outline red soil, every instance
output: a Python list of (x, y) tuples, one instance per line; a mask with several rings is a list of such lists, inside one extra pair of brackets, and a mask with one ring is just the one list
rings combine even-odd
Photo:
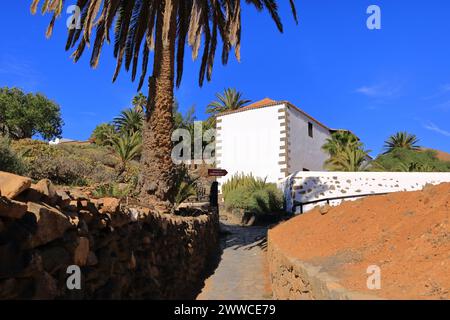
[[(331, 208), (323, 216), (318, 209), (292, 219), (278, 226), (270, 231), (270, 239), (287, 255), (315, 265), (321, 266), (325, 272), (339, 279), (339, 283), (348, 289), (390, 299), (450, 299), (450, 184), (442, 184), (438, 186), (426, 186), (423, 191), (394, 193), (390, 195), (371, 197), (351, 202), (346, 202), (337, 207)], [(375, 264), (381, 268), (381, 290), (367, 290), (367, 267)]]

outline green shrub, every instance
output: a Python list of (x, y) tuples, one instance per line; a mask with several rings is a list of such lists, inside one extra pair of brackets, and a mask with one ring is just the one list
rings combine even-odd
[(415, 172), (428, 172), (432, 171), (439, 172), (450, 172), (450, 162), (442, 161), (436, 158), (436, 152), (431, 150), (420, 151), (397, 148), (389, 153), (378, 156), (375, 161), (371, 165), (371, 171), (391, 171), (396, 172), (400, 171)]
[(131, 195), (132, 191), (131, 187), (127, 185), (128, 186), (122, 187), (124, 186), (116, 183), (110, 183), (108, 184), (104, 184), (97, 187), (93, 192), (93, 196), (97, 198), (109, 197), (120, 198), (124, 198)]
[(282, 211), (284, 201), (282, 192), (272, 183), (267, 183), (265, 179), (256, 178), (250, 175), (237, 175), (234, 176), (222, 186), (222, 192), (224, 196), (225, 206), (228, 210), (239, 209), (257, 214), (277, 213)]
[(93, 131), (91, 135), (90, 140), (97, 145), (102, 146), (107, 146), (111, 145), (113, 140), (117, 135), (116, 129), (115, 129), (114, 125), (107, 123), (103, 123), (99, 125), (93, 130)]
[(0, 171), (4, 171), (19, 174), (23, 174), (25, 171), (25, 166), (20, 156), (16, 152), (11, 149), (11, 144), (10, 140), (4, 137), (0, 136)]

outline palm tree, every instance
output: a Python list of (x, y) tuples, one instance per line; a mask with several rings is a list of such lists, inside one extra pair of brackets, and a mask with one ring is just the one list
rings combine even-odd
[(127, 133), (123, 135), (115, 137), (112, 141), (112, 147), (117, 156), (120, 158), (119, 173), (119, 177), (126, 169), (127, 165), (130, 161), (135, 159), (141, 154), (142, 148), (142, 141), (141, 136), (138, 131), (133, 133)]
[(222, 112), (236, 110), (242, 107), (246, 104), (250, 102), (250, 100), (243, 99), (243, 94), (235, 89), (233, 88), (224, 89), (224, 94), (216, 93), (217, 100), (210, 103), (207, 108), (206, 113), (211, 114), (213, 117), (217, 114)]
[(144, 117), (144, 113), (131, 108), (121, 111), (120, 116), (113, 118), (113, 123), (119, 132), (126, 134), (132, 134), (136, 132), (140, 132), (142, 129)]
[(346, 147), (329, 160), (326, 165), (327, 169), (331, 171), (357, 172), (362, 171), (366, 171), (369, 164), (367, 160), (369, 151), (367, 151), (361, 148), (353, 148), (350, 146), (346, 146)]
[(141, 92), (138, 93), (138, 94), (134, 96), (132, 100), (132, 104), (135, 110), (141, 113), (144, 113), (147, 103), (147, 97)]
[[(241, 25), (241, 1), (230, 0), (78, 0), (77, 5), (81, 11), (81, 29), (70, 28), (65, 49), (77, 47), (73, 54), (74, 60), (78, 61), (87, 47), (93, 47), (90, 63), (94, 68), (98, 65), (100, 55), (104, 42), (110, 42), (112, 25), (115, 20), (114, 35), (114, 54), (117, 64), (113, 77), (114, 82), (124, 64), (126, 70), (131, 69), (131, 78), (135, 81), (140, 54), (142, 50), (141, 64), (142, 68), (138, 89), (139, 92), (146, 77), (149, 60), (153, 56), (152, 75), (149, 79), (149, 99), (146, 110), (143, 131), (143, 148), (141, 160), (141, 201), (152, 201), (165, 202), (170, 208), (174, 198), (174, 164), (171, 158), (173, 122), (172, 110), (174, 99), (174, 85), (179, 86), (182, 78), (185, 47), (186, 42), (191, 46), (193, 58), (197, 58), (203, 37), (204, 41), (199, 74), (199, 85), (203, 84), (205, 78), (211, 80), (217, 45), (220, 37), (222, 44), (222, 63), (227, 64), (230, 51), (234, 46), (235, 57), (240, 61)], [(277, 2), (273, 0), (246, 0), (247, 4), (252, 5), (259, 11), (267, 10), (281, 33), (283, 28), (278, 12)], [(41, 12), (54, 12), (47, 31), (47, 37), (51, 36), (55, 20), (62, 13), (64, 0), (45, 0)], [(31, 12), (35, 13), (40, 0), (32, 0)], [(294, 0), (289, 0), (294, 17), (297, 22)], [(155, 54), (149, 55), (153, 49)], [(95, 34), (92, 30), (96, 26)]]
[(362, 146), (362, 144), (359, 139), (359, 138), (349, 131), (343, 130), (338, 130), (332, 134), (330, 138), (327, 138), (325, 143), (321, 148), (326, 152), (332, 157), (342, 151), (348, 146), (354, 148), (358, 148)]
[(410, 134), (406, 132), (398, 132), (390, 136), (387, 141), (385, 141), (384, 147), (385, 151), (384, 154), (390, 153), (391, 152), (396, 149), (406, 149), (416, 151), (420, 151), (422, 147), (418, 146), (419, 139), (414, 134)]

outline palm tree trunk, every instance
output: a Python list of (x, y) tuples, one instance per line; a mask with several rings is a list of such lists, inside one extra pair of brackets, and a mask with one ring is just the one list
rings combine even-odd
[(149, 80), (149, 98), (143, 130), (143, 146), (141, 162), (140, 200), (145, 204), (160, 203), (170, 208), (174, 198), (174, 176), (175, 168), (171, 157), (172, 145), (171, 136), (173, 129), (173, 116), (172, 112), (174, 99), (174, 73), (175, 43), (177, 28), (176, 20), (177, 0), (166, 0), (160, 2), (160, 8), (156, 23), (155, 50), (153, 73)]

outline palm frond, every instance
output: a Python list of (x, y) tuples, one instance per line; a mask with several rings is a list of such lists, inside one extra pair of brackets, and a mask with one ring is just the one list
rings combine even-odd
[[(176, 10), (175, 18), (177, 23), (176, 39), (171, 39), (176, 45), (176, 85), (180, 86), (183, 73), (183, 61), (186, 41), (191, 46), (193, 59), (197, 58), (203, 45), (199, 75), (199, 86), (203, 84), (205, 77), (209, 82), (212, 77), (215, 56), (219, 35), (223, 45), (222, 56), (222, 63), (227, 64), (230, 50), (234, 49), (235, 57), (240, 61), (240, 50), (242, 27), (241, 17), (243, 5), (241, 0), (196, 0), (170, 1), (162, 2), (158, 0), (78, 0), (77, 5), (81, 11), (81, 30), (69, 30), (66, 45), (66, 50), (77, 46), (72, 55), (75, 62), (79, 60), (94, 36), (94, 42), (90, 65), (95, 68), (98, 64), (101, 50), (105, 41), (109, 43), (111, 30), (115, 20), (114, 35), (114, 56), (116, 60), (116, 66), (113, 76), (113, 82), (117, 79), (124, 61), (127, 72), (132, 67), (132, 80), (135, 81), (140, 54), (142, 54), (141, 66), (141, 74), (138, 87), (141, 88), (147, 72), (149, 62), (149, 55), (155, 44), (155, 25), (160, 17), (167, 20), (174, 16), (163, 12)], [(283, 28), (279, 14), (277, 0), (245, 0), (246, 4), (254, 6), (258, 11), (268, 11), (278, 30), (282, 32)], [(47, 36), (51, 36), (56, 19), (60, 16), (64, 5), (64, 0), (43, 0), (41, 6), (42, 13), (54, 13), (46, 32)], [(32, 0), (30, 10), (33, 14), (37, 12), (40, 0)], [(294, 18), (297, 23), (297, 15), (294, 0), (289, 0)], [(166, 27), (159, 36), (165, 41), (169, 36)], [(141, 49), (144, 36), (146, 44)], [(169, 25), (168, 21), (164, 21), (165, 26)]]

